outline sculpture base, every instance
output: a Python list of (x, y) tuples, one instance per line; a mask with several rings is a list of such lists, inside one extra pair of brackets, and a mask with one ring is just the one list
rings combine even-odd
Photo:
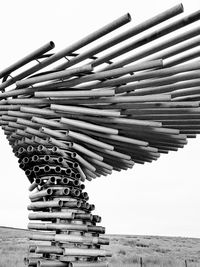
[[(109, 240), (99, 235), (105, 234), (105, 228), (96, 224), (101, 221), (101, 217), (97, 215), (93, 215), (92, 212), (96, 207), (88, 202), (89, 197), (87, 193), (83, 191), (85, 186), (81, 181), (78, 169), (80, 168), (76, 162), (68, 161), (63, 162), (60, 157), (53, 155), (48, 155), (48, 157), (44, 155), (35, 155), (30, 158), (37, 161), (39, 165), (33, 164), (32, 171), (28, 174), (34, 176), (29, 190), (33, 191), (30, 195), (31, 204), (27, 208), (32, 212), (28, 215), (31, 222), (27, 225), (30, 232), (30, 239), (32, 243), (29, 247), (29, 254), (24, 263), (29, 266), (44, 267), (84, 267), (88, 266), (103, 267), (109, 266), (105, 258), (112, 255), (107, 250), (101, 249), (101, 245), (109, 245)], [(55, 165), (55, 161), (62, 161), (62, 165)], [(44, 159), (47, 160), (46, 165), (42, 164)]]

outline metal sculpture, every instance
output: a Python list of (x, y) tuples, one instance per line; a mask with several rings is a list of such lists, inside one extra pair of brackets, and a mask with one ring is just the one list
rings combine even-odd
[[(107, 267), (106, 257), (111, 255), (109, 251), (102, 249), (100, 245), (108, 245), (108, 239), (99, 235), (105, 233), (105, 228), (97, 225), (101, 220), (99, 216), (91, 213), (96, 207), (88, 202), (89, 196), (84, 190), (84, 181), (111, 174), (112, 170), (121, 171), (133, 167), (134, 163), (141, 164), (159, 159), (160, 153), (167, 153), (171, 150), (175, 151), (187, 144), (187, 138), (193, 138), (200, 132), (200, 83), (199, 78), (200, 63), (197, 58), (200, 54), (199, 50), (191, 50), (200, 44), (200, 27), (198, 26), (179, 34), (175, 31), (200, 20), (200, 10), (160, 27), (159, 25), (184, 11), (180, 4), (142, 23), (102, 41), (100, 38), (119, 28), (131, 20), (130, 14), (126, 14), (61, 51), (53, 54), (48, 53), (55, 45), (51, 41), (1, 72), (2, 82), (0, 86), (0, 123), (16, 157), (19, 157), (19, 166), (23, 169), (31, 184), (29, 188), (31, 204), (27, 208), (31, 211), (29, 218), (30, 239), (37, 243), (29, 247), (30, 255), (24, 260), (28, 266), (47, 267), (51, 266), (76, 267), (92, 266)], [(165, 36), (171, 32), (175, 32), (175, 35), (156, 44), (151, 42)], [(21, 67), (32, 61), (37, 63), (20, 72)], [(90, 48), (86, 46), (99, 38), (99, 43)], [(132, 54), (119, 59), (117, 58), (131, 50)], [(130, 43), (120, 43), (129, 39)], [(58, 61), (57, 66), (50, 65)], [(146, 31), (156, 26), (159, 28)], [(189, 50), (188, 54), (182, 53)], [(40, 71), (45, 67), (45, 72)], [(144, 34), (137, 38), (140, 33)]]

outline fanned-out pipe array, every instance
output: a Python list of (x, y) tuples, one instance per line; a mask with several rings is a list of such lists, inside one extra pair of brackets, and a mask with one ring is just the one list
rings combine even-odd
[[(53, 53), (49, 52), (54, 48), (54, 43), (51, 41), (12, 65), (0, 72), (1, 83), (0, 88), (0, 124), (15, 154), (19, 159), (19, 166), (23, 169), (31, 184), (29, 190), (33, 191), (30, 195), (31, 204), (27, 208), (32, 211), (29, 216), (31, 223), (27, 226), (31, 231), (30, 237), (36, 244), (30, 246), (30, 254), (24, 261), (29, 266), (46, 267), (50, 266), (89, 267), (97, 266), (102, 267), (108, 266), (105, 258), (111, 254), (100, 246), (109, 244), (108, 239), (100, 235), (105, 233), (105, 228), (97, 225), (100, 221), (100, 216), (91, 214), (95, 206), (88, 203), (88, 194), (84, 190), (84, 181), (111, 174), (113, 170), (118, 171), (130, 169), (135, 163), (142, 164), (158, 159), (161, 153), (176, 151), (187, 143), (187, 138), (194, 138), (200, 131), (200, 63), (199, 59), (200, 29), (197, 23), (200, 18), (200, 10), (177, 19), (173, 18), (183, 12), (183, 5), (179, 4), (139, 24), (130, 27), (109, 37), (109, 34), (131, 21), (130, 15), (126, 14), (60, 51)], [(193, 25), (192, 29), (187, 29), (187, 25)]]

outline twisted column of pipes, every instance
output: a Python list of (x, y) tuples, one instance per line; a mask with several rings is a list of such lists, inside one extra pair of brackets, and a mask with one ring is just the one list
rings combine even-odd
[(28, 189), (35, 192), (30, 194), (30, 199), (31, 203), (27, 209), (32, 211), (29, 215), (30, 222), (28, 228), (31, 230), (30, 239), (35, 242), (29, 248), (29, 255), (25, 259), (25, 263), (29, 266), (39, 266), (43, 267), (54, 266), (96, 266), (103, 267), (108, 265), (104, 258), (112, 255), (104, 249), (100, 249), (101, 245), (109, 245), (108, 239), (98, 236), (105, 233), (105, 228), (100, 226), (96, 226), (102, 219), (97, 215), (92, 215), (95, 206), (88, 203), (89, 198), (87, 193), (83, 191), (85, 187), (81, 180), (81, 174), (79, 165), (71, 156), (70, 150), (68, 153), (69, 157), (64, 157), (57, 147), (51, 147), (40, 145), (34, 147), (30, 145), (29, 146), (16, 148), (15, 154), (19, 159), (20, 166), (25, 172), (27, 176), (32, 183)]

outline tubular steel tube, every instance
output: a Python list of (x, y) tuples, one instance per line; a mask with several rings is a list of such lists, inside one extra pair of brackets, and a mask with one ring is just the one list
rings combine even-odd
[(187, 61), (189, 61), (196, 58), (200, 56), (200, 51), (199, 49), (195, 51), (190, 51), (190, 52), (184, 55), (180, 55), (178, 58), (168, 61), (164, 64), (164, 67), (168, 68), (173, 66), (178, 65)]
[(43, 208), (48, 208), (59, 207), (59, 208), (63, 206), (63, 202), (60, 200), (55, 201), (55, 200), (53, 201), (49, 201), (43, 202), (45, 201), (40, 201), (32, 203), (29, 205), (28, 206), (28, 210), (31, 210)]
[(82, 243), (93, 244), (104, 244), (104, 245), (108, 244), (108, 239), (106, 239), (95, 237), (85, 237), (81, 236), (73, 235), (56, 234), (55, 237), (55, 241), (62, 242)]
[(34, 84), (51, 80), (60, 79), (64, 79), (72, 77), (82, 73), (89, 72), (93, 70), (92, 66), (88, 64), (84, 66), (72, 69), (61, 71), (53, 73), (47, 74), (42, 75), (31, 78), (26, 79), (26, 80), (17, 81), (16, 84), (16, 85), (19, 89), (21, 87), (26, 87)]
[(63, 253), (63, 249), (55, 246), (36, 246), (36, 250), (35, 251), (36, 253), (40, 253), (45, 254), (43, 253), (51, 254), (49, 253), (57, 254), (61, 254)]
[(89, 50), (83, 53), (82, 53), (69, 61), (58, 66), (57, 69), (62, 69), (76, 64), (89, 57), (109, 48), (123, 41), (140, 33), (150, 28), (179, 14), (183, 12), (183, 4), (179, 4), (143, 22), (124, 32), (116, 36)]
[(71, 113), (86, 114), (96, 116), (107, 116), (118, 117), (120, 116), (120, 112), (107, 110), (101, 110), (92, 108), (80, 107), (75, 106), (59, 105), (51, 104), (50, 108), (53, 110), (58, 111), (66, 112)]
[(121, 26), (130, 21), (131, 18), (129, 14), (126, 14), (118, 19), (103, 27), (75, 43), (68, 47), (54, 54), (48, 58), (44, 60), (38, 64), (23, 72), (11, 79), (7, 81), (0, 85), (0, 90), (4, 89), (8, 86), (19, 80), (24, 78), (29, 75), (33, 74), (34, 72), (38, 71), (47, 66), (68, 55), (86, 45), (94, 41)]
[(33, 60), (37, 59), (40, 56), (54, 48), (55, 46), (54, 42), (51, 41), (49, 42), (33, 52), (28, 55), (15, 63), (11, 65), (5, 69), (1, 71), (0, 72), (0, 78), (1, 78), (9, 74), (15, 70), (19, 68)]
[(68, 131), (68, 136), (69, 136), (78, 140), (81, 140), (85, 142), (93, 145), (96, 146), (104, 148), (111, 150), (115, 149), (114, 148), (113, 146), (103, 142), (99, 141), (96, 139), (92, 138), (87, 135), (81, 134), (77, 132), (71, 131), (72, 130)]
[(62, 262), (54, 260), (53, 261), (47, 260), (45, 260), (41, 259), (43, 260), (38, 260), (37, 265), (37, 267), (69, 267), (69, 264), (67, 263)]
[(142, 37), (135, 41), (133, 41), (126, 45), (99, 58), (90, 62), (93, 66), (97, 66), (112, 59), (130, 51), (150, 42), (155, 40), (169, 33), (186, 26), (200, 19), (200, 11), (197, 11), (187, 16), (169, 24), (153, 32), (146, 35), (147, 36)]
[[(135, 84), (131, 84), (129, 85), (127, 84), (136, 81), (142, 81), (146, 79), (151, 79), (155, 78), (172, 76), (183, 72), (192, 71), (199, 69), (199, 62), (193, 62), (191, 63), (180, 66), (176, 66), (163, 69), (159, 70), (155, 70), (141, 73), (135, 73), (134, 75), (126, 77), (118, 78), (102, 82), (97, 83), (91, 87), (94, 88), (98, 88), (118, 85), (118, 86), (115, 90), (116, 93), (120, 93), (133, 90), (134, 89), (132, 89)], [(123, 85), (126, 84), (128, 85)], [(87, 88), (89, 87), (88, 85)]]
[(83, 262), (71, 262), (69, 265), (69, 267), (106, 267), (110, 266), (108, 264), (108, 262), (87, 262), (89, 263)]
[[(191, 38), (199, 35), (200, 31), (200, 27), (196, 27), (193, 29), (191, 29), (175, 36), (168, 38), (167, 42), (163, 41), (158, 44), (152, 45), (151, 47), (145, 48), (140, 52), (135, 52), (134, 55), (128, 57), (111, 64), (105, 68), (103, 69), (105, 70), (122, 67), (123, 66), (134, 62), (145, 57), (153, 54), (167, 48), (183, 42)], [(160, 58), (166, 59), (165, 58), (168, 54), (168, 49), (165, 53), (165, 50), (163, 53), (157, 54), (149, 58), (149, 60), (154, 60)], [(170, 52), (171, 50), (169, 51), (169, 56), (175, 55), (179, 53), (177, 48), (171, 48), (175, 51), (173, 52), (172, 50), (172, 55)], [(184, 43), (184, 47), (186, 46), (186, 49), (187, 47)]]
[[(58, 91), (57, 93), (54, 91), (44, 91), (38, 92), (36, 91), (34, 95), (36, 96), (34, 97), (68, 97), (72, 98), (89, 97), (100, 97), (109, 96), (113, 96), (115, 95), (115, 91), (111, 89), (107, 90), (106, 89), (104, 90), (91, 90), (85, 91), (87, 90), (82, 91), (84, 90), (64, 91)], [(43, 102), (44, 103), (45, 103), (44, 99)], [(3, 107), (2, 106), (2, 111), (3, 109)], [(50, 87), (51, 86), (47, 87), (50, 88)], [(6, 109), (4, 109), (4, 110), (8, 110)], [(36, 102), (37, 98), (35, 101)]]
[(39, 192), (31, 194), (30, 196), (29, 194), (29, 198), (32, 200), (36, 199), (50, 195), (54, 194), (53, 193), (53, 189), (52, 191), (49, 187), (48, 189), (39, 191)]
[(101, 233), (105, 233), (105, 228), (100, 226), (94, 226), (88, 225), (88, 226), (84, 224), (71, 224), (53, 223), (29, 223), (28, 225), (28, 229), (43, 230), (48, 230), (46, 231), (53, 230), (57, 230), (68, 231), (70, 230), (94, 232)]
[(54, 241), (55, 238), (55, 234), (37, 233), (33, 233), (29, 235), (29, 239), (32, 240), (48, 241)]
[[(200, 62), (191, 62), (193, 63), (184, 64), (186, 65), (177, 66), (166, 68), (162, 70), (150, 71), (147, 73), (135, 74), (133, 79), (131, 80), (134, 81), (139, 81), (149, 79), (166, 77), (170, 77), (176, 74), (178, 74), (193, 71), (198, 70), (200, 67)], [(118, 89), (117, 92), (120, 92), (120, 89)]]
[(20, 111), (26, 113), (35, 114), (45, 116), (45, 115), (49, 116), (53, 115), (54, 117), (55, 113), (55, 112), (51, 110), (45, 108), (45, 109), (38, 108), (28, 107), (23, 106), (23, 107), (20, 108)]
[(29, 217), (30, 220), (34, 220), (51, 219), (57, 219), (55, 218), (64, 219), (73, 219), (75, 218), (75, 214), (71, 212), (50, 212), (52, 213), (46, 212), (36, 212), (34, 213), (30, 213), (28, 217)]
[[(179, 45), (180, 40), (181, 42), (181, 37), (183, 37), (183, 35), (179, 34), (175, 39), (168, 39), (169, 45), (170, 48), (161, 52), (160, 53), (150, 57), (151, 60), (153, 60), (157, 58), (167, 59), (173, 56), (186, 51), (193, 48), (198, 47), (200, 43), (200, 37), (199, 39), (198, 33), (199, 27), (194, 27), (196, 28), (189, 31), (184, 32), (184, 39)], [(173, 40), (174, 40), (174, 44), (172, 45), (170, 41)], [(197, 37), (194, 36), (196, 36), (197, 34)], [(163, 47), (166, 48), (168, 47)], [(164, 43), (163, 44), (164, 46)], [(161, 45), (160, 46), (161, 48)]]
[(103, 161), (103, 157), (100, 156), (96, 153), (95, 153), (92, 151), (80, 145), (73, 142), (72, 143), (72, 148), (75, 150), (87, 155), (100, 161)]
[(86, 129), (94, 131), (101, 132), (108, 134), (112, 134), (116, 135), (118, 134), (118, 130), (113, 129), (109, 127), (106, 127), (100, 126), (90, 123), (78, 120), (69, 119), (65, 118), (61, 118), (59, 122), (68, 125), (74, 126), (74, 127)]
[(59, 139), (64, 140), (68, 140), (67, 136), (65, 135), (67, 134), (64, 134), (58, 131), (46, 128), (47, 127), (41, 127), (40, 130), (40, 132), (47, 134), (49, 136), (53, 136), (54, 138), (52, 138), (51, 137), (49, 138), (49, 142), (51, 142), (51, 143), (60, 147), (62, 147), (65, 145), (63, 144), (57, 140), (55, 138), (56, 138)]
[[(119, 68), (111, 70), (98, 72), (94, 73), (95, 74), (86, 75), (83, 77), (79, 78), (75, 78), (71, 80), (62, 83), (62, 86), (66, 86), (73, 87), (82, 83), (84, 83), (92, 81), (99, 80), (112, 77), (116, 77), (132, 73), (133, 72), (149, 69), (149, 68), (162, 67), (163, 65), (162, 61), (160, 58), (159, 60), (143, 62), (138, 64), (130, 65), (132, 66), (127, 66), (123, 68)], [(49, 91), (45, 92), (35, 92), (35, 97), (58, 97), (62, 97), (66, 96), (64, 92), (54, 92)]]
[(200, 76), (199, 73), (199, 71), (189, 71), (189, 72), (178, 74), (174, 76), (167, 77), (161, 78), (157, 80), (156, 79), (148, 81), (142, 81), (136, 85), (137, 84), (132, 85), (132, 90), (137, 89), (131, 94), (134, 94), (136, 96), (141, 94), (144, 95), (150, 94), (153, 95), (153, 94), (166, 93), (173, 91), (173, 86), (180, 86), (177, 84), (174, 85), (174, 83), (184, 81), (196, 79)]
[(105, 250), (93, 249), (87, 249), (71, 248), (65, 248), (64, 251), (64, 255), (69, 256), (87, 256), (102, 257), (106, 257), (111, 256), (111, 253)]
[(38, 182), (37, 184), (35, 180), (29, 187), (29, 191), (33, 191), (38, 185)]

